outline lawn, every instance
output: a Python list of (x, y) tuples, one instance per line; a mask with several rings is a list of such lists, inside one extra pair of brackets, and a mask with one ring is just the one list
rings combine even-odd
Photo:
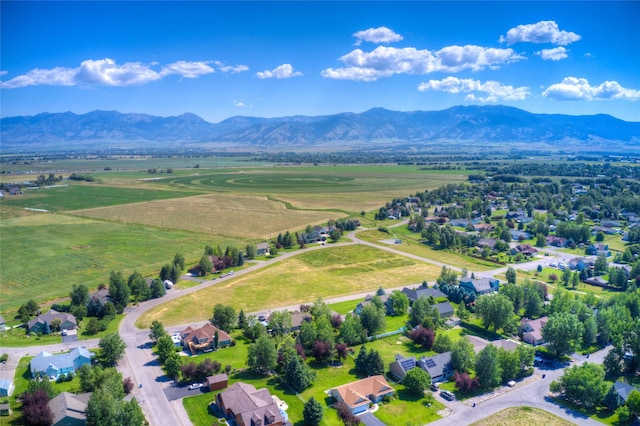
[(546, 411), (540, 409), (524, 406), (526, 407), (511, 407), (492, 415), (472, 424), (474, 426), (518, 426), (541, 425), (568, 426), (575, 424)]
[(205, 245), (219, 244), (224, 247), (228, 244), (244, 247), (244, 244), (218, 238), (205, 234), (102, 221), (59, 214), (39, 214), (14, 218), (0, 222), (2, 241), (0, 245), (0, 257), (2, 261), (2, 291), (0, 295), (0, 312), (7, 318), (12, 318), (20, 305), (32, 298), (41, 303), (55, 298), (68, 296), (73, 284), (83, 284), (92, 289), (97, 288), (98, 284), (107, 282), (111, 270), (122, 271), (127, 276), (136, 270), (144, 274), (156, 275), (164, 263), (169, 263), (176, 252), (182, 253), (190, 264), (194, 264), (203, 252)]
[(460, 268), (467, 268), (468, 271), (485, 271), (497, 268), (498, 265), (478, 259), (473, 258), (461, 255), (445, 250), (435, 250), (417, 241), (418, 237), (417, 234), (405, 235), (401, 235), (406, 232), (400, 230), (400, 228), (389, 228), (389, 233), (382, 232), (378, 230), (372, 230), (361, 232), (357, 235), (360, 239), (385, 246), (390, 246), (380, 241), (384, 240), (393, 239), (397, 236), (402, 240), (402, 244), (392, 246), (393, 249), (447, 264), (448, 265), (454, 265)]
[(572, 403), (560, 397), (555, 397), (557, 398), (552, 398), (554, 402), (561, 406), (574, 410), (587, 416), (596, 421), (609, 425), (617, 425), (617, 414), (608, 410), (603, 407), (594, 408), (590, 409), (585, 409), (585, 408)]
[(139, 328), (147, 328), (153, 320), (159, 320), (168, 326), (200, 321), (210, 318), (213, 307), (216, 303), (230, 304), (237, 310), (244, 309), (245, 313), (305, 303), (311, 303), (319, 297), (326, 297), (361, 293), (368, 291), (374, 292), (382, 285), (393, 288), (405, 285), (414, 285), (425, 280), (433, 280), (438, 276), (440, 268), (369, 247), (359, 246), (335, 246), (320, 250), (304, 252), (299, 255), (263, 268), (249, 275), (233, 278), (164, 304), (145, 313), (138, 322)]

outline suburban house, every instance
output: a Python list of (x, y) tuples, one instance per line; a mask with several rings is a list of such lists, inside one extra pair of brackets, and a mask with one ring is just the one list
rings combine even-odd
[(35, 333), (48, 334), (52, 331), (50, 330), (53, 320), (60, 320), (59, 330), (74, 330), (77, 326), (77, 322), (75, 316), (69, 313), (61, 313), (51, 309), (46, 313), (38, 316), (34, 318), (27, 323), (27, 329), (29, 333)]
[(4, 331), (6, 328), (6, 323), (1, 314), (0, 316), (0, 331)]
[(526, 257), (533, 257), (537, 255), (538, 254), (538, 250), (529, 244), (521, 244), (523, 245), (518, 245), (510, 250), (510, 253), (513, 255), (520, 253)]
[[(373, 302), (375, 295), (367, 295), (364, 301), (359, 303), (354, 310), (355, 314), (360, 314), (365, 306)], [(389, 314), (393, 312), (393, 308), (389, 299), (390, 295), (388, 294), (381, 295), (377, 295), (382, 302), (385, 307), (386, 314)]]
[(226, 388), (228, 385), (228, 377), (226, 373), (216, 375), (207, 377), (206, 382), (207, 380), (207, 385), (210, 391), (220, 390)]
[(454, 371), (450, 351), (430, 357), (422, 357), (417, 360), (413, 357), (405, 357), (399, 354), (396, 355), (396, 360), (389, 364), (389, 370), (398, 380), (403, 380), (409, 370), (418, 367), (429, 373), (431, 378), (431, 383), (446, 381), (453, 375)]
[(589, 268), (594, 266), (594, 262), (591, 261), (585, 258), (575, 258), (570, 260), (567, 264), (568, 267), (572, 270), (576, 270), (580, 272), (586, 268)]
[(488, 294), (486, 293), (497, 292), (499, 289), (499, 282), (497, 279), (491, 278), (474, 279), (470, 278), (462, 278), (459, 283), (459, 286), (469, 292), (473, 292), (477, 295)]
[(384, 396), (389, 395), (395, 392), (382, 375), (376, 375), (331, 389), (328, 393), (339, 402), (344, 402), (350, 409), (353, 415), (364, 412), (369, 408), (369, 404), (381, 401)]
[(73, 349), (67, 353), (53, 355), (44, 351), (41, 352), (32, 359), (30, 363), (30, 368), (33, 379), (39, 376), (45, 375), (56, 380), (60, 374), (72, 374), (82, 366), (91, 364), (91, 361), (95, 354), (82, 347), (78, 347)]
[(587, 278), (584, 282), (587, 284), (602, 287), (608, 287), (609, 283), (608, 281), (603, 278), (599, 276), (595, 276), (597, 277), (593, 277)]
[(545, 342), (542, 336), (542, 329), (546, 323), (549, 317), (545, 316), (534, 320), (522, 319), (521, 324), (518, 329), (518, 333), (522, 336), (523, 341), (532, 345), (536, 346)]
[(102, 302), (100, 303), (105, 304), (108, 300), (109, 302), (109, 291), (107, 288), (103, 288), (93, 292), (89, 294), (90, 299), (96, 300)]
[(14, 385), (11, 379), (0, 379), (0, 397), (7, 397), (12, 395), (14, 389)]
[(454, 312), (454, 307), (448, 302), (442, 302), (435, 305), (434, 304), (435, 307), (438, 311), (440, 318), (448, 318), (453, 316), (455, 311)]
[(74, 394), (67, 392), (62, 392), (49, 401), (48, 405), (53, 415), (53, 421), (52, 426), (84, 426), (86, 423), (86, 415), (85, 413), (88, 401), (93, 393)]
[(625, 404), (630, 393), (634, 390), (640, 391), (640, 389), (638, 389), (631, 385), (623, 382), (617, 381), (614, 384), (615, 389), (618, 394), (625, 402)]
[(609, 246), (605, 244), (599, 243), (595, 244), (591, 244), (586, 248), (585, 253), (588, 255), (593, 255), (597, 256), (603, 254), (607, 257), (611, 256), (611, 252), (609, 250)]
[(256, 255), (259, 256), (266, 256), (270, 255), (270, 248), (269, 243), (265, 242), (261, 242), (263, 243), (258, 243), (256, 249)]
[(441, 298), (446, 298), (447, 296), (442, 292), (438, 289), (425, 287), (424, 286), (420, 286), (412, 289), (406, 287), (402, 289), (402, 293), (406, 294), (411, 304), (420, 297), (428, 297), (432, 296), (436, 299)]
[(519, 230), (510, 230), (510, 233), (513, 241), (520, 241), (529, 239), (531, 238), (531, 234), (525, 231)]
[(287, 419), (286, 413), (280, 409), (268, 389), (264, 388), (258, 390), (252, 385), (241, 382), (236, 382), (230, 387), (216, 396), (216, 403), (222, 412), (238, 426), (279, 426), (284, 425)]
[(565, 248), (567, 245), (567, 239), (563, 237), (554, 236), (548, 235), (550, 236), (545, 237), (546, 244), (552, 246), (560, 248)]
[[(307, 321), (311, 321), (312, 317), (309, 313), (303, 313), (298, 310), (291, 312), (291, 327), (288, 332), (298, 331), (301, 327), (303, 322)], [(268, 327), (268, 322), (270, 321), (272, 313), (266, 320)]]
[(207, 323), (198, 328), (189, 326), (180, 333), (182, 344), (185, 350), (189, 350), (193, 355), (202, 350), (217, 349), (214, 347), (216, 331), (218, 335), (217, 348), (231, 345), (231, 337), (225, 332), (217, 328), (209, 323)]
[(482, 238), (478, 240), (477, 245), (477, 246), (481, 248), (488, 247), (488, 248), (493, 250), (497, 241), (496, 239), (492, 238)]

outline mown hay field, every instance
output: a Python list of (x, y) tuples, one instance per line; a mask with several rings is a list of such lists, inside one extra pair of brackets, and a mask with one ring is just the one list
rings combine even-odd
[(218, 283), (211, 286), (163, 304), (147, 312), (139, 319), (138, 326), (145, 329), (154, 320), (160, 320), (166, 326), (183, 324), (205, 320), (211, 317), (213, 308), (218, 303), (231, 305), (237, 310), (244, 309), (245, 313), (304, 303), (311, 303), (319, 297), (333, 297), (377, 290), (381, 286), (388, 288), (398, 287), (404, 285), (416, 285), (424, 280), (433, 280), (440, 274), (440, 268), (370, 247), (358, 245), (329, 247), (304, 253), (265, 267), (252, 273)]
[(545, 410), (524, 406), (522, 407), (511, 407), (492, 415), (472, 424), (474, 426), (519, 426), (540, 425), (569, 426), (576, 424), (559, 417)]
[(199, 196), (168, 200), (163, 200), (84, 210), (73, 212), (74, 214), (120, 222), (131, 223), (191, 231), (216, 236), (220, 235), (241, 238), (256, 239), (275, 238), (278, 233), (303, 228), (307, 225), (321, 223), (346, 216), (346, 214), (332, 211), (296, 210), (287, 209), (283, 203), (269, 200), (263, 196), (251, 196), (224, 194), (211, 194)]
[(15, 310), (31, 298), (42, 302), (62, 296), (68, 296), (73, 284), (86, 284), (90, 289), (107, 282), (111, 270), (123, 271), (127, 277), (135, 270), (145, 273), (157, 274), (163, 264), (171, 262), (175, 253), (179, 252), (195, 264), (204, 251), (205, 245), (224, 245), (237, 243), (218, 236), (136, 225), (109, 222), (59, 214), (36, 214), (0, 221), (0, 250), (1, 266), (0, 313)]

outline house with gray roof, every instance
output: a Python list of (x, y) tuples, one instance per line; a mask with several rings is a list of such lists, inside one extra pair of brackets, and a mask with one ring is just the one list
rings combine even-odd
[(428, 297), (432, 296), (436, 299), (441, 298), (446, 298), (446, 296), (443, 292), (438, 289), (421, 286), (414, 288), (410, 288), (406, 287), (401, 290), (408, 298), (411, 304), (420, 297)]
[(29, 333), (49, 334), (51, 330), (50, 329), (52, 322), (56, 320), (60, 321), (59, 330), (74, 330), (77, 326), (77, 322), (75, 316), (69, 313), (63, 313), (50, 309), (47, 313), (39, 315), (31, 320), (27, 324), (27, 329)]
[(625, 404), (630, 393), (634, 390), (640, 391), (640, 389), (638, 389), (631, 385), (623, 382), (617, 381), (614, 384), (615, 389), (618, 394), (625, 402)]
[(1, 379), (0, 382), (0, 397), (7, 397), (12, 395), (14, 389), (14, 385), (11, 379)]
[(48, 405), (53, 415), (53, 421), (52, 426), (82, 426), (86, 425), (86, 411), (87, 405), (92, 393), (74, 394), (67, 392), (62, 392), (49, 401)]
[(459, 282), (459, 286), (465, 290), (469, 292), (475, 293), (476, 295), (480, 295), (499, 291), (499, 280), (492, 278), (484, 278), (478, 279), (468, 278), (464, 277)]
[(71, 350), (70, 352), (53, 355), (45, 351), (41, 352), (32, 359), (30, 363), (30, 369), (33, 378), (45, 375), (54, 380), (58, 378), (61, 374), (74, 374), (82, 365), (90, 365), (95, 354), (82, 347), (78, 347)]
[(435, 305), (434, 304), (435, 307), (438, 311), (440, 318), (448, 318), (453, 316), (455, 311), (454, 312), (454, 307), (448, 302), (442, 302)]
[(390, 373), (400, 380), (404, 379), (408, 371), (416, 367), (420, 368), (429, 373), (432, 383), (442, 382), (448, 380), (454, 373), (453, 365), (451, 359), (451, 351), (429, 357), (424, 356), (417, 360), (415, 357), (406, 357), (397, 353), (395, 361), (389, 364)]

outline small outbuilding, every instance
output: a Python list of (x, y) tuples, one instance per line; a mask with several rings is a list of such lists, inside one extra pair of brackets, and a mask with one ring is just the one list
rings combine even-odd
[(207, 384), (210, 391), (220, 390), (228, 387), (228, 377), (226, 373), (216, 375), (207, 377)]

